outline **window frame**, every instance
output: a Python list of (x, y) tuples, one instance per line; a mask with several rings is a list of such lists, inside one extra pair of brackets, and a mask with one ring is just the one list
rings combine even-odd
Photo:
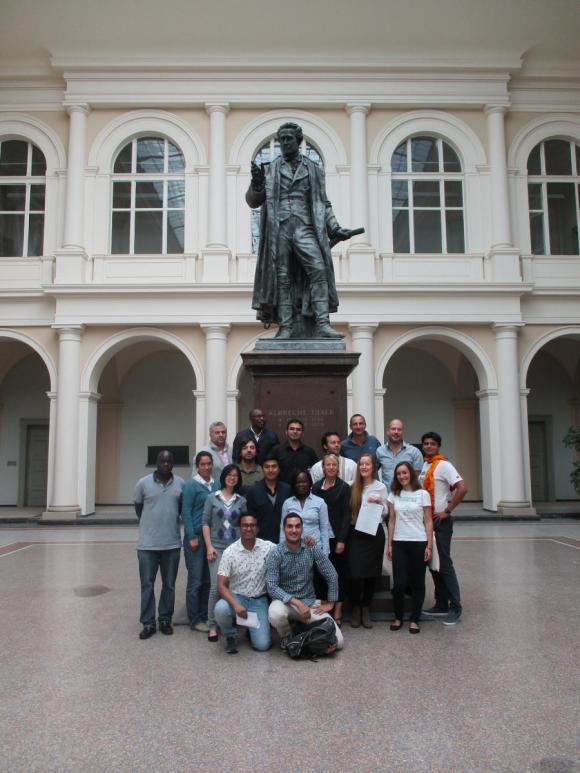
[[(10, 255), (0, 256), (6, 258), (41, 258), (45, 253), (46, 206), (47, 187), (46, 183), (47, 173), (47, 162), (45, 153), (37, 144), (28, 138), (9, 136), (2, 136), (0, 140), (0, 153), (3, 142), (21, 142), (27, 146), (26, 175), (0, 175), (0, 186), (17, 185), (25, 187), (25, 195), (24, 210), (0, 210), (1, 215), (24, 215), (21, 255)], [(30, 214), (37, 215), (42, 215), (42, 229), (41, 250), (38, 255), (29, 255), (29, 238)], [(44, 206), (42, 210), (30, 210), (31, 189), (34, 184), (43, 186)], [(32, 175), (33, 153), (34, 147), (41, 154), (44, 162), (45, 170), (43, 175)]]

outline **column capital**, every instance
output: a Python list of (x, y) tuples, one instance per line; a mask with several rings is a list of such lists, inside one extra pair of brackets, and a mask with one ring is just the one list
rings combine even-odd
[(231, 329), (231, 325), (228, 323), (203, 323), (199, 326), (204, 332), (207, 337), (214, 336), (226, 338), (228, 334)]
[(495, 104), (491, 103), (484, 106), (484, 112), (486, 116), (493, 114), (501, 114), (502, 116), (506, 114), (508, 110), (508, 105), (504, 104)]
[(475, 393), (476, 397), (481, 400), (490, 399), (494, 399), (498, 397), (498, 389), (484, 389), (482, 390), (477, 390)]
[(371, 108), (371, 103), (367, 102), (350, 102), (345, 105), (345, 108), (348, 114), (351, 115), (358, 113), (363, 113), (361, 114), (367, 115)]
[(378, 327), (378, 323), (349, 323), (348, 327), (352, 332), (353, 336), (357, 334), (365, 334), (373, 336), (375, 332)]
[(101, 397), (101, 394), (96, 392), (89, 391), (87, 392), (79, 392), (79, 399), (82, 401), (86, 401), (95, 403), (99, 401)]
[(77, 103), (75, 104), (65, 104), (64, 106), (66, 111), (69, 116), (74, 113), (83, 115), (88, 116), (91, 111), (90, 105), (86, 103)]
[(72, 324), (52, 324), (52, 329), (56, 330), (60, 340), (66, 337), (76, 340), (80, 340), (85, 329), (85, 326), (81, 324), (76, 325)]
[(491, 328), (495, 331), (496, 337), (497, 337), (503, 334), (512, 336), (516, 337), (518, 335), (519, 329), (524, 327), (526, 323), (520, 322), (515, 322), (511, 323), (493, 323)]
[(226, 115), (230, 112), (230, 107), (229, 103), (213, 102), (208, 102), (204, 104), (206, 111), (210, 116), (213, 113), (220, 113)]

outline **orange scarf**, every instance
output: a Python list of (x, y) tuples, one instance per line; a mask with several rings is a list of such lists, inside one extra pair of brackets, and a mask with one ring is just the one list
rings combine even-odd
[(437, 454), (431, 458), (430, 465), (427, 470), (423, 483), (423, 488), (429, 493), (433, 509), (435, 512), (435, 481), (434, 476), (435, 470), (439, 463), (448, 460), (446, 456)]

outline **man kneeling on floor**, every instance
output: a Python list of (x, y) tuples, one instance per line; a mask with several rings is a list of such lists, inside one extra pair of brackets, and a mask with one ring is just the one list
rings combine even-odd
[[(295, 620), (304, 623), (313, 623), (328, 617), (338, 597), (338, 582), (337, 573), (326, 555), (319, 546), (307, 547), (302, 540), (303, 522), (299, 515), (292, 513), (285, 516), (283, 523), (283, 540), (268, 555), (266, 578), (268, 592), (272, 599), (268, 612), (270, 622), (281, 638), (281, 648), (285, 649), (286, 643), (292, 632), (290, 621)], [(327, 583), (328, 591), (328, 601), (316, 600), (313, 579), (315, 565)], [(343, 637), (340, 628), (335, 624), (337, 643), (330, 648), (327, 654), (343, 648)]]
[(258, 527), (256, 515), (242, 514), (239, 520), (239, 525), (241, 538), (228, 547), (223, 553), (218, 570), (217, 589), (220, 598), (215, 607), (215, 619), (226, 638), (226, 653), (231, 654), (237, 653), (237, 640), (236, 617), (247, 622), (249, 613), (255, 624), (248, 627), (251, 644), (256, 651), (267, 651), (271, 645), (271, 633), (268, 617), (268, 598), (266, 592), (266, 560), (271, 550), (275, 547), (274, 543), (257, 538)]

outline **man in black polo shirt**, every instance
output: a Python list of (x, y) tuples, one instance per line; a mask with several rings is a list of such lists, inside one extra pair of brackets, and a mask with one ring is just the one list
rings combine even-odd
[(280, 479), (285, 482), (289, 483), (295, 470), (306, 470), (313, 466), (318, 460), (317, 454), (311, 447), (307, 446), (302, 443), (302, 438), (304, 434), (304, 425), (302, 421), (298, 419), (290, 419), (287, 424), (286, 431), (287, 442), (279, 444), (272, 449), (271, 455), (278, 460), (280, 467)]

